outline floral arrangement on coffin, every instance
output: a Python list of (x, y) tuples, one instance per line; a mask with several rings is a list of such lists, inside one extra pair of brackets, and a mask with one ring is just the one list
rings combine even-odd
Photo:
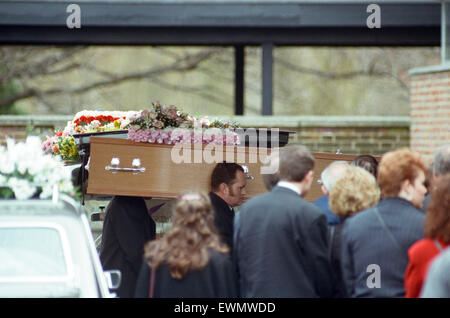
[(46, 140), (42, 144), (41, 146), (44, 152), (45, 153), (60, 156), (62, 160), (72, 162), (76, 162), (80, 160), (78, 149), (74, 137), (63, 131), (59, 131), (53, 137), (46, 136)]
[(153, 109), (140, 111), (130, 122), (128, 128), (128, 139), (138, 142), (144, 142), (166, 144), (191, 143), (215, 144), (220, 145), (238, 145), (240, 142), (238, 135), (230, 129), (239, 127), (236, 123), (224, 122), (217, 119), (211, 121), (206, 117), (198, 119), (180, 111), (175, 105), (169, 106), (162, 105), (158, 102), (153, 102)]
[(117, 111), (93, 111), (83, 110), (74, 115), (74, 119), (68, 122), (64, 130), (65, 133), (72, 135), (77, 134), (101, 132), (123, 130), (127, 127), (130, 122), (130, 117), (134, 117), (137, 113), (136, 111), (129, 111), (125, 112)]
[(15, 143), (14, 139), (7, 139), (7, 148), (0, 146), (0, 198), (4, 198), (27, 199), (38, 196), (42, 199), (52, 197), (54, 185), (58, 185), (59, 191), (75, 197), (79, 195), (78, 191), (74, 187), (71, 180), (71, 170), (64, 166), (62, 161), (59, 158), (46, 155), (41, 148), (41, 142), (39, 137), (31, 136), (24, 142)]
[(130, 117), (134, 116), (138, 113), (135, 111), (122, 112), (118, 111), (93, 111), (83, 110), (74, 115), (74, 119), (68, 122), (64, 130), (56, 132), (54, 136), (46, 136), (46, 140), (42, 144), (42, 149), (47, 153), (61, 157), (61, 159), (67, 162), (76, 162), (80, 160), (80, 158), (76, 142), (73, 136), (75, 134), (102, 132), (121, 130), (126, 129), (130, 121)]

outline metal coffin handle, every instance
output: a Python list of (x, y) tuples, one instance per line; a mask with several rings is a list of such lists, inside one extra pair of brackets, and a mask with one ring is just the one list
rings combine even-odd
[(111, 171), (114, 174), (118, 172), (119, 171), (124, 171), (131, 172), (135, 175), (142, 173), (146, 171), (146, 167), (140, 167), (141, 163), (140, 159), (138, 158), (133, 159), (132, 163), (132, 167), (119, 167), (120, 161), (120, 159), (116, 157), (113, 157), (110, 164), (111, 165), (105, 166), (105, 170)]
[(248, 166), (244, 165), (242, 165), (243, 171), (244, 169), (244, 174), (246, 175), (246, 179), (254, 180), (254, 176), (250, 174), (249, 175), (249, 170)]

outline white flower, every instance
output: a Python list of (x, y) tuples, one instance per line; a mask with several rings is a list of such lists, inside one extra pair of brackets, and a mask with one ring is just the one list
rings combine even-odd
[(204, 127), (209, 127), (211, 123), (207, 116), (203, 118), (200, 121), (200, 122), (203, 128)]
[(103, 126), (106, 131), (110, 130), (114, 130), (115, 127), (114, 122), (112, 122)]
[(8, 154), (4, 154), (6, 155), (0, 155), (0, 173), (7, 175), (13, 173), (15, 169), (15, 165), (14, 161), (10, 160)]
[(96, 120), (93, 120), (90, 124), (91, 126), (95, 128), (99, 128), (101, 125), (100, 121)]
[(34, 185), (27, 180), (25, 179), (20, 179), (13, 177), (8, 180), (8, 185), (13, 191), (16, 198), (20, 200), (23, 199), (28, 199), (34, 195), (36, 193), (37, 189)]
[(0, 175), (0, 187), (6, 186), (7, 184), (7, 178), (1, 174)]
[(39, 199), (46, 199), (51, 197), (53, 193), (53, 186), (49, 184), (46, 184), (42, 189), (42, 191), (39, 197), (41, 198)]
[(41, 198), (46, 198), (52, 195), (53, 191), (53, 186), (56, 184), (60, 186), (62, 192), (73, 193), (74, 189), (71, 180), (71, 171), (63, 165), (59, 158), (46, 155), (41, 148), (41, 143), (39, 137), (28, 137), (26, 142), (15, 143), (14, 140), (7, 140), (8, 149), (0, 148), (0, 186), (7, 187), (11, 189), (17, 199), (27, 199), (31, 197), (40, 189), (42, 189)]
[(129, 125), (130, 121), (129, 119), (123, 119), (121, 122), (120, 128), (123, 129), (127, 127)]
[(70, 135), (77, 134), (77, 132), (75, 130), (76, 125), (73, 121), (69, 121), (63, 131), (64, 134), (68, 134)]

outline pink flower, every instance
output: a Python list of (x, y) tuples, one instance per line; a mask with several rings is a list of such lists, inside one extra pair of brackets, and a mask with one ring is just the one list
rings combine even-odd
[(163, 121), (155, 120), (153, 124), (154, 127), (157, 128), (162, 129), (164, 127), (164, 123), (162, 122)]
[(175, 109), (169, 109), (167, 115), (168, 113), (168, 116), (174, 119), (177, 117), (177, 113)]
[(156, 110), (151, 110), (148, 115), (148, 118), (152, 120), (155, 120), (156, 119), (158, 115), (155, 111)]
[(151, 138), (152, 138), (156, 139), (159, 135), (159, 131), (154, 129), (150, 129), (152, 130), (149, 130)]
[(46, 136), (46, 140), (41, 144), (41, 146), (44, 151), (51, 152), (51, 150), (53, 146), (54, 142), (54, 138), (52, 137)]
[(208, 118), (204, 117), (206, 118), (202, 118), (200, 121), (200, 123), (202, 127), (207, 127), (207, 128), (210, 126), (210, 122)]

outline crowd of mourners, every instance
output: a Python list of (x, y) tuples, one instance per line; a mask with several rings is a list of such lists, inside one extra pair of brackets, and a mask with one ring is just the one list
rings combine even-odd
[[(318, 176), (314, 176), (315, 159), (305, 146), (286, 146), (266, 164), (275, 173), (262, 175), (268, 191), (245, 202), (246, 175), (242, 166), (234, 163), (220, 163), (215, 166), (211, 178), (211, 192), (205, 193), (192, 191), (181, 194), (172, 205), (172, 226), (168, 232), (156, 240), (155, 224), (148, 212), (144, 198), (130, 197), (114, 197), (106, 211), (100, 255), (104, 269), (121, 269), (122, 283), (118, 293), (118, 297), (191, 298), (195, 297), (232, 298), (288, 298), (420, 297), (450, 297), (450, 143), (436, 150), (431, 165), (427, 165), (419, 154), (405, 148), (383, 154), (380, 161), (369, 155), (358, 156), (353, 162), (334, 161)], [(311, 203), (303, 199), (319, 176), (323, 196)]]

